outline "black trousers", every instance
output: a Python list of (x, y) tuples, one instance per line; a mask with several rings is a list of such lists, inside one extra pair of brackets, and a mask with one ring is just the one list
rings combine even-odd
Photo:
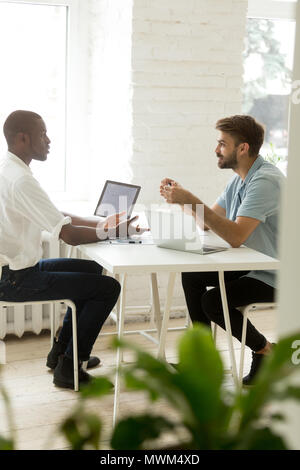
[[(120, 292), (120, 284), (111, 277), (102, 275), (102, 267), (95, 262), (87, 260), (58, 258), (60, 259), (44, 259), (32, 267), (17, 271), (10, 271), (7, 266), (3, 268), (0, 283), (0, 299), (15, 302), (63, 299), (70, 299), (75, 303), (76, 309), (78, 336), (78, 355), (80, 360), (85, 361), (89, 359), (92, 348), (103, 325), (118, 299)], [(58, 340), (65, 344), (66, 350), (65, 354), (69, 357), (73, 358), (72, 323), (71, 309), (68, 308)]]
[[(218, 272), (196, 272), (194, 273), (182, 273), (182, 284), (190, 317), (192, 322), (198, 322), (210, 326), (210, 321), (214, 322), (225, 330), (225, 326), (218, 275)], [(243, 277), (249, 271), (241, 271), (237, 272), (225, 272), (224, 274), (228, 306), (232, 332), (234, 337), (241, 341), (243, 316), (237, 308), (251, 303), (260, 302), (273, 302), (275, 295), (275, 289), (259, 280), (249, 277)], [(247, 325), (246, 344), (253, 351), (258, 351), (266, 345), (266, 338), (256, 329), (252, 323), (248, 320)], [(207, 287), (214, 287), (208, 290)]]

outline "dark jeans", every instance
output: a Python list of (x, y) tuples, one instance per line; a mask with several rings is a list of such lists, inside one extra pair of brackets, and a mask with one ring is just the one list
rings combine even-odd
[[(182, 273), (182, 283), (189, 312), (192, 322), (199, 322), (210, 326), (210, 322), (213, 321), (225, 330), (225, 325), (218, 276), (218, 272), (206, 272), (196, 273)], [(248, 277), (243, 277), (248, 271), (239, 272), (225, 272), (224, 274), (229, 313), (231, 324), (232, 333), (234, 337), (241, 341), (243, 316), (237, 308), (251, 303), (260, 302), (274, 302), (275, 289), (261, 281)], [(253, 351), (258, 351), (266, 346), (266, 338), (254, 327), (252, 323), (248, 320), (247, 324), (246, 343)], [(215, 287), (208, 290), (207, 287)]]
[[(42, 260), (33, 267), (17, 271), (10, 271), (7, 266), (3, 268), (0, 284), (0, 300), (16, 302), (68, 299), (75, 303), (77, 311), (78, 345), (78, 355), (80, 360), (84, 361), (88, 360), (93, 346), (102, 326), (115, 304), (120, 293), (120, 285), (114, 278), (102, 275), (102, 267), (93, 261), (74, 259), (65, 259), (54, 259)], [(66, 345), (66, 354), (69, 358), (73, 358), (72, 335), (72, 319), (71, 310), (68, 309), (64, 319), (62, 328), (58, 340)]]

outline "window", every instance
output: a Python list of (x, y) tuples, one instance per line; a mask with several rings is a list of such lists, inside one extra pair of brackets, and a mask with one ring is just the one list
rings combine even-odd
[(285, 172), (288, 150), (288, 125), (289, 103), (291, 88), (295, 32), (295, 8), (296, 2), (287, 0), (283, 1), (272, 0), (258, 3), (250, 0), (247, 23), (247, 33), (244, 54), (244, 79), (243, 102), (243, 113), (252, 115), (265, 126), (266, 132), (264, 145), (261, 151), (262, 155), (275, 163)]
[[(86, 88), (79, 82), (81, 75), (77, 70), (82, 67), (81, 56), (82, 46), (80, 32), (78, 16), (79, 0), (55, 0), (6, 1), (0, 0), (0, 54), (2, 69), (0, 80), (0, 111), (1, 125), (10, 113), (17, 109), (25, 109), (35, 111), (44, 118), (51, 141), (51, 150), (46, 164), (32, 161), (31, 167), (35, 175), (45, 189), (52, 196), (76, 191), (79, 198), (84, 195), (75, 189), (80, 187), (79, 182), (81, 172), (79, 160), (84, 139), (81, 120), (83, 120), (82, 97)], [(3, 136), (0, 140), (1, 155), (7, 149)], [(70, 139), (76, 135), (76, 146)], [(82, 132), (78, 134), (78, 127)], [(68, 168), (73, 168), (69, 173)]]

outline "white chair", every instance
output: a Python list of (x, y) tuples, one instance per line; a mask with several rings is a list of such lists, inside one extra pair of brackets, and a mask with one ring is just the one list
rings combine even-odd
[(21, 306), (32, 305), (50, 305), (51, 309), (51, 317), (50, 321), (51, 325), (51, 347), (52, 347), (56, 331), (55, 330), (55, 317), (54, 312), (55, 306), (63, 303), (71, 309), (72, 313), (72, 323), (73, 345), (73, 352), (74, 374), (74, 390), (77, 391), (79, 390), (78, 367), (78, 361), (77, 338), (77, 333), (76, 310), (76, 306), (71, 300), (65, 299), (59, 300), (39, 301), (15, 302), (0, 301), (0, 309), (3, 308), (13, 307), (23, 305)]
[(240, 386), (242, 384), (243, 374), (244, 363), (245, 347), (246, 338), (247, 322), (249, 314), (255, 311), (259, 310), (268, 309), (272, 309), (276, 308), (276, 302), (266, 302), (264, 303), (254, 303), (238, 308), (241, 312), (243, 316), (242, 336), (241, 341), (240, 363), (239, 372), (239, 377), (238, 377)]
[[(247, 323), (249, 313), (259, 310), (267, 309), (276, 308), (276, 302), (264, 302), (266, 303), (259, 302), (256, 303), (248, 304), (248, 305), (236, 308), (242, 313), (243, 317), (242, 331), (241, 346), (240, 355), (239, 374), (237, 380), (240, 386), (242, 385), (243, 373), (244, 366), (245, 348), (246, 339)], [(218, 325), (214, 323), (212, 330), (214, 340), (216, 344)], [(231, 368), (231, 373), (233, 370), (235, 369)]]

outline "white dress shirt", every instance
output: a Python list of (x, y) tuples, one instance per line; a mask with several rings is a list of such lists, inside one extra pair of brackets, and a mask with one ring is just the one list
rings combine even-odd
[(18, 157), (9, 151), (6, 156), (0, 163), (0, 272), (3, 265), (9, 265), (10, 269), (17, 270), (33, 266), (42, 258), (42, 231), (46, 231), (58, 239), (62, 226), (71, 223), (71, 217), (66, 217), (56, 208), (38, 182), (33, 176), (30, 168)]

